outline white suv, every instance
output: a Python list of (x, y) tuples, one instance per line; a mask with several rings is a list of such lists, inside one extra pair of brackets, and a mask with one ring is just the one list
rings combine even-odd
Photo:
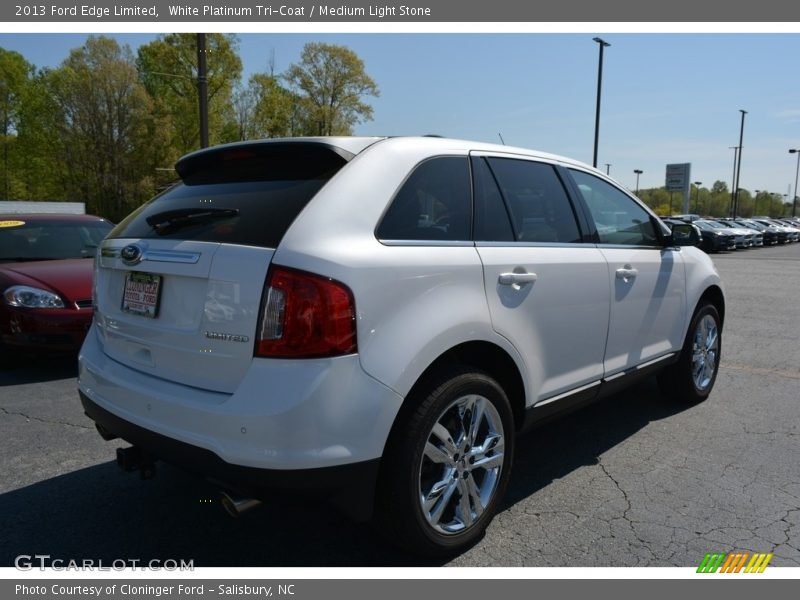
[(598, 171), (567, 158), (515, 148), (440, 138), (329, 138), (262, 141), (215, 147), (186, 156), (175, 165), (182, 181), (120, 222), (101, 246), (96, 263), (94, 323), (80, 354), (79, 392), (86, 412), (106, 439), (123, 438), (134, 446), (117, 452), (121, 466), (148, 474), (156, 458), (208, 477), (229, 493), (228, 507), (239, 510), (277, 492), (311, 492), (329, 499), (354, 517), (378, 519), (395, 539), (421, 553), (440, 554), (459, 551), (479, 538), (494, 515), (510, 477), (516, 435), (541, 419), (611, 393), (642, 376), (662, 372), (660, 380), (670, 395), (687, 402), (703, 400), (712, 390), (719, 362), (724, 300), (719, 277), (710, 259), (694, 246), (698, 234), (689, 224), (669, 230), (637, 199)]

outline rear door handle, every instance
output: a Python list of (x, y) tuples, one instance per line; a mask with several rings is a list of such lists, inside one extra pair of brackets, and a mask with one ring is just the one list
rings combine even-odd
[(525, 272), (520, 273), (514, 272), (510, 273), (503, 273), (499, 275), (498, 282), (501, 285), (518, 285), (535, 282), (537, 279), (537, 273)]
[(626, 282), (630, 279), (634, 279), (638, 274), (638, 270), (627, 265), (625, 267), (616, 270), (616, 278), (621, 279)]

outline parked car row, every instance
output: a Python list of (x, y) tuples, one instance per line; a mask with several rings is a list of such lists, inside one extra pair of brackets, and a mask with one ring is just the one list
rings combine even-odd
[(800, 241), (800, 219), (795, 218), (779, 219), (773, 219), (766, 216), (760, 216), (749, 218), (717, 218), (709, 217), (705, 218), (692, 214), (677, 215), (663, 219), (666, 224), (671, 227), (675, 224), (689, 222), (696, 226), (702, 239), (701, 248), (707, 252), (741, 249), (794, 242)]

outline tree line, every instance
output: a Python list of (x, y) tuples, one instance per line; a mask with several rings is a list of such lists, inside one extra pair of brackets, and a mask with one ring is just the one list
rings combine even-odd
[[(732, 211), (732, 194), (726, 182), (717, 180), (710, 189), (691, 185), (689, 203), (689, 212), (704, 216), (721, 217), (730, 216)], [(792, 215), (792, 202), (786, 202), (782, 195), (763, 191), (753, 193), (746, 189), (740, 188), (736, 215), (747, 218), (752, 216), (767, 215), (773, 218)], [(683, 213), (683, 195), (679, 192), (670, 192), (663, 188), (641, 189), (636, 195), (660, 216)]]
[[(11, 200), (57, 200), (86, 202), (87, 211), (117, 221), (176, 179), (172, 166), (181, 155), (199, 148), (199, 126), (196, 35), (187, 33), (165, 34), (134, 51), (106, 36), (91, 36), (56, 68), (37, 68), (17, 52), (0, 49), (0, 198)], [(267, 71), (254, 74), (244, 83), (237, 36), (217, 33), (207, 35), (209, 139), (211, 145), (260, 138), (315, 135), (351, 135), (355, 124), (372, 119), (373, 110), (366, 98), (379, 96), (378, 85), (367, 75), (363, 61), (347, 47), (321, 43), (306, 43), (299, 61), (280, 74), (275, 72), (274, 55), (269, 58)]]

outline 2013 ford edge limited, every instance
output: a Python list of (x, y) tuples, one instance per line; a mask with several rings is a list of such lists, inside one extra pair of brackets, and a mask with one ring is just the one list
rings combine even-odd
[(123, 438), (134, 446), (117, 452), (122, 467), (149, 469), (156, 458), (204, 476), (229, 491), (234, 508), (286, 491), (323, 496), (357, 518), (374, 518), (391, 537), (415, 551), (431, 555), (459, 552), (479, 539), (494, 515), (510, 478), (516, 434), (542, 419), (613, 392), (641, 377), (658, 373), (664, 391), (681, 402), (703, 401), (713, 389), (719, 363), (725, 297), (712, 261), (696, 247), (697, 233), (688, 223), (670, 230), (636, 198), (596, 170), (563, 157), (509, 147), (438, 138), (329, 138), (260, 141), (215, 147), (184, 156), (175, 167), (182, 181), (129, 215), (102, 244), (95, 264), (95, 320), (80, 354), (79, 392), (86, 412), (106, 439)]

